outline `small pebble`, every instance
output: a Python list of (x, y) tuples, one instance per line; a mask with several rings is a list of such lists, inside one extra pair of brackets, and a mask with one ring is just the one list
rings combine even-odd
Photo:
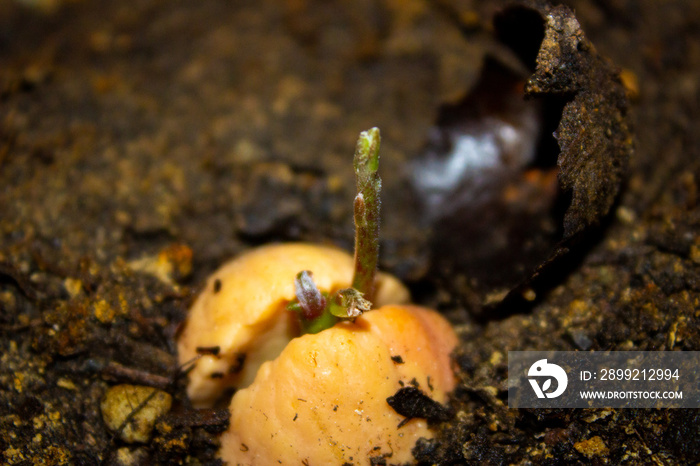
[(109, 429), (118, 433), (122, 440), (128, 443), (145, 442), (149, 440), (157, 418), (169, 411), (172, 403), (172, 397), (166, 392), (149, 387), (124, 384), (112, 387), (106, 393), (101, 404), (102, 418)]

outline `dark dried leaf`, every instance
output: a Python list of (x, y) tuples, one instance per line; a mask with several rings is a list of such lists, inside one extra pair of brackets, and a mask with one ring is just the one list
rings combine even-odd
[(560, 95), (571, 98), (564, 108), (560, 124), (555, 134), (561, 149), (558, 160), (560, 185), (564, 190), (572, 192), (571, 204), (566, 212), (564, 222), (564, 241), (598, 222), (609, 212), (620, 188), (632, 150), (631, 135), (625, 118), (627, 110), (627, 98), (616, 71), (598, 55), (594, 47), (586, 38), (571, 10), (562, 6), (540, 10), (545, 16), (545, 36), (538, 55), (536, 70), (528, 82), (525, 90), (529, 96)]
[(409, 418), (422, 418), (431, 421), (447, 421), (451, 416), (449, 409), (431, 398), (421, 390), (412, 386), (407, 386), (398, 390), (395, 395), (387, 398), (387, 402), (397, 413)]

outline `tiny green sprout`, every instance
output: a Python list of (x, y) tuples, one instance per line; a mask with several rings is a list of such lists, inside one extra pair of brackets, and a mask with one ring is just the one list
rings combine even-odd
[(303, 271), (298, 273), (295, 279), (295, 294), (297, 298), (299, 307), (305, 320), (309, 320), (319, 318), (326, 308), (327, 301), (314, 282), (310, 271)]
[(298, 273), (295, 279), (295, 294), (298, 300), (291, 303), (287, 306), (289, 310), (297, 312), (299, 316), (299, 320), (303, 333), (307, 333), (314, 334), (331, 327), (337, 322), (337, 319), (329, 310), (330, 301), (325, 294), (319, 290), (312, 278), (312, 273), (309, 271), (303, 271)]
[(311, 272), (302, 270), (295, 278), (295, 290), (296, 300), (288, 305), (288, 309), (298, 313), (301, 327), (304, 333), (316, 333), (332, 326), (340, 319), (354, 319), (372, 308), (377, 270), (379, 247), (380, 200), (381, 180), (378, 175), (380, 132), (376, 127), (360, 133), (353, 160), (357, 187), (357, 193), (354, 202), (355, 244), (354, 271), (351, 287), (339, 290), (329, 297), (320, 292), (313, 280)]
[(346, 288), (337, 292), (337, 295), (340, 299), (342, 308), (346, 310), (346, 314), (338, 317), (353, 318), (359, 317), (362, 313), (370, 310), (372, 305), (370, 301), (364, 298), (362, 293), (353, 288)]

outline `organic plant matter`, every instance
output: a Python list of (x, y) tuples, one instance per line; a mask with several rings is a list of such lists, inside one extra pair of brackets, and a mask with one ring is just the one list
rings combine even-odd
[[(395, 278), (377, 273), (380, 181), (378, 171), (379, 130), (375, 128), (360, 134), (354, 160), (358, 189), (354, 205), (356, 236), (354, 261), (339, 249), (303, 244), (264, 246), (235, 259), (214, 274), (193, 307), (179, 343), (180, 362), (194, 361), (187, 393), (196, 406), (210, 406), (228, 386), (238, 388), (230, 407), (233, 419), (223, 438), (220, 458), (232, 463), (267, 464), (288, 462), (312, 464), (354, 463), (369, 464), (372, 458), (391, 457), (392, 462), (407, 462), (418, 438), (432, 436), (422, 410), (416, 416), (395, 409), (396, 393), (411, 384), (419, 398), (440, 407), (454, 387), (449, 355), (458, 341), (449, 323), (435, 311), (403, 305), (409, 298), (407, 290)], [(371, 312), (372, 301), (382, 308)]]
[[(277, 356), (291, 339), (299, 335), (296, 316), (285, 308), (296, 298), (294, 280), (300, 270), (312, 271), (317, 288), (331, 294), (347, 286), (353, 275), (353, 259), (349, 254), (334, 247), (296, 243), (264, 246), (246, 253), (228, 262), (209, 277), (202, 293), (192, 305), (187, 322), (178, 340), (178, 353), (180, 364), (194, 364), (189, 374), (188, 395), (196, 407), (211, 407), (227, 388), (239, 388), (247, 386), (253, 379), (261, 363)], [(409, 302), (409, 293), (398, 280), (387, 274), (378, 274), (376, 303), (381, 304)]]
[(278, 358), (262, 365), (253, 385), (235, 394), (230, 406), (231, 426), (223, 435), (220, 456), (231, 464), (371, 464), (373, 458), (386, 458), (392, 464), (404, 463), (412, 460), (411, 450), (419, 437), (432, 438), (427, 419), (407, 420), (386, 402), (399, 390), (413, 384), (438, 403), (445, 403), (455, 383), (451, 368), (449, 355), (458, 342), (449, 323), (436, 312), (419, 307), (390, 305), (364, 314), (353, 323), (343, 322), (319, 333), (306, 335), (291, 341)]

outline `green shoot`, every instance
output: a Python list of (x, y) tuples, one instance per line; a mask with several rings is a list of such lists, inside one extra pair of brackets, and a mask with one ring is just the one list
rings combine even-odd
[(309, 320), (313, 320), (321, 316), (326, 308), (326, 300), (316, 285), (312, 278), (312, 273), (309, 271), (303, 271), (298, 273), (295, 279), (295, 292), (300, 310), (304, 319)]
[[(342, 318), (354, 318), (359, 317), (362, 313), (371, 310), (372, 303), (364, 298), (362, 293), (353, 288), (347, 288), (338, 291), (334, 296), (336, 300), (330, 308), (330, 312), (337, 317)], [(340, 305), (336, 305), (338, 300), (340, 301)]]
[(317, 333), (327, 328), (331, 327), (337, 322), (337, 318), (328, 310), (330, 302), (326, 295), (320, 292), (312, 278), (312, 273), (308, 271), (303, 271), (298, 273), (295, 279), (295, 293), (298, 300), (289, 304), (288, 309), (298, 313), (301, 329), (304, 334), (309, 333)]
[(379, 129), (375, 127), (367, 131), (363, 131), (358, 140), (354, 160), (354, 166), (358, 193), (354, 202), (355, 242), (355, 267), (352, 288), (358, 291), (368, 300), (372, 301), (374, 292), (379, 250), (380, 195), (381, 187), (381, 181), (377, 173), (379, 160), (380, 134)]
[(354, 271), (351, 287), (340, 290), (329, 296), (321, 292), (313, 281), (311, 271), (300, 271), (295, 278), (295, 290), (296, 300), (288, 305), (288, 309), (297, 312), (303, 333), (317, 333), (332, 326), (340, 319), (353, 319), (370, 310), (375, 289), (375, 283), (378, 260), (379, 244), (380, 201), (381, 181), (377, 173), (379, 160), (380, 133), (377, 127), (360, 133), (354, 157), (354, 167), (358, 192), (354, 202), (355, 242)]

